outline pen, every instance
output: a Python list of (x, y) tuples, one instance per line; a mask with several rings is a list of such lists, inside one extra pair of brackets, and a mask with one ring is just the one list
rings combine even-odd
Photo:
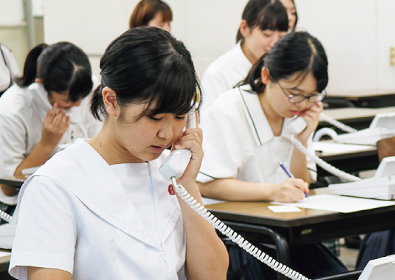
[[(279, 162), (280, 167), (282, 168), (289, 178), (296, 178), (291, 174), (293, 173), (290, 173), (282, 163), (283, 162)], [(307, 199), (308, 195), (305, 191), (305, 196)]]

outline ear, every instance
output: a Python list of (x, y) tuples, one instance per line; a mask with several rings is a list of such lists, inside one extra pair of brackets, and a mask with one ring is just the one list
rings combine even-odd
[(251, 30), (248, 26), (246, 20), (242, 20), (240, 24), (240, 32), (243, 37), (244, 38), (248, 36), (251, 32)]
[(267, 85), (270, 80), (270, 73), (268, 68), (264, 67), (263, 66), (261, 73), (261, 79), (263, 84)]
[(37, 78), (35, 79), (35, 83), (43, 84), (41, 79)]
[(107, 113), (112, 116), (116, 118), (117, 118), (119, 109), (119, 107), (117, 103), (117, 97), (115, 91), (108, 87), (104, 87), (102, 90), (102, 96), (104, 104), (106, 108)]

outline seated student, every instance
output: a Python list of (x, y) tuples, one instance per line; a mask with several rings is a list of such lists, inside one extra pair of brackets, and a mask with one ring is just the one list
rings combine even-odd
[[(23, 169), (39, 166), (45, 163), (59, 148), (59, 144), (68, 144), (80, 137), (93, 137), (100, 128), (101, 124), (93, 118), (89, 112), (89, 99), (85, 98), (92, 90), (93, 86), (91, 68), (87, 55), (80, 49), (71, 43), (62, 42), (51, 45), (41, 44), (33, 48), (29, 53), (26, 59), (22, 77), (16, 79), (16, 83), (5, 92), (0, 99), (0, 176), (22, 175)], [(0, 193), (0, 203), (3, 209), (12, 212), (14, 208), (7, 206), (16, 204), (17, 191), (3, 184)]]
[(294, 0), (280, 0), (283, 5), (285, 8), (286, 9), (289, 22), (289, 24), (288, 31), (291, 32), (295, 31), (296, 25), (298, 20), (298, 16)]
[(0, 42), (0, 55), (1, 53), (0, 62), (0, 97), (14, 82), (15, 77), (19, 76), (20, 74), (19, 68), (11, 51), (6, 47), (2, 44)]
[[(293, 32), (280, 39), (269, 52), (254, 65), (246, 79), (244, 85), (223, 93), (212, 105), (201, 123), (204, 134), (203, 147), (205, 154), (198, 177), (199, 187), (203, 197), (232, 201), (270, 201), (293, 202), (303, 199), (308, 191), (308, 185), (316, 176), (314, 162), (310, 160), (291, 143), (289, 129), (292, 117), (302, 117), (307, 121), (307, 127), (294, 137), (310, 150), (312, 150), (312, 135), (319, 122), (319, 114), (323, 109), (321, 101), (325, 94), (323, 93), (328, 81), (328, 62), (324, 49), (319, 41), (306, 32)], [(308, 277), (318, 277), (347, 270), (345, 266), (328, 250), (320, 244), (290, 248), (291, 258), (291, 267)], [(280, 160), (297, 179), (290, 179), (278, 164)]]
[(129, 28), (132, 28), (142, 26), (157, 27), (170, 32), (171, 30), (172, 12), (169, 6), (164, 2), (160, 0), (141, 0), (136, 6), (134, 10), (131, 15), (129, 22)]
[(170, 181), (163, 178), (157, 170), (168, 154), (167, 147), (192, 150), (191, 160), (185, 172), (178, 180), (197, 200), (201, 201), (196, 179), (203, 155), (201, 128), (190, 128), (183, 132), (186, 121), (186, 113), (193, 107), (198, 84), (191, 56), (181, 41), (176, 40), (167, 32), (157, 28), (140, 27), (130, 29), (112, 42), (106, 50), (100, 62), (102, 83), (95, 91), (90, 109), (97, 119), (106, 116), (103, 126), (99, 133), (89, 141), (79, 139), (72, 145), (54, 156), (30, 178), (22, 187), (18, 205), (19, 220), (10, 263), (10, 274), (18, 279), (40, 280), (53, 279), (184, 279), (186, 275), (190, 280), (225, 279), (228, 262), (226, 249), (211, 225), (201, 217), (179, 197), (171, 194), (168, 188)]
[(239, 30), (236, 38), (237, 44), (229, 51), (218, 58), (209, 65), (202, 78), (203, 102), (201, 109), (201, 117), (205, 118), (205, 113), (218, 96), (225, 91), (230, 89), (240, 82), (244, 80), (252, 66), (261, 56), (268, 52), (279, 39), (287, 33), (288, 27), (288, 22), (287, 13), (283, 5), (277, 0), (273, 1), (269, 0), (250, 0), (245, 7), (243, 12)]

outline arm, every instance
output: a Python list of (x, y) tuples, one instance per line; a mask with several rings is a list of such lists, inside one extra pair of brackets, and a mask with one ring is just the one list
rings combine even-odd
[(260, 183), (252, 182), (247, 182), (231, 178), (225, 178), (223, 179), (218, 179), (203, 183), (198, 182), (202, 196), (217, 199), (231, 201), (267, 201), (290, 202), (295, 202), (305, 197), (304, 192), (308, 190), (308, 185), (302, 179), (288, 179), (279, 184)]
[(42, 136), (40, 141), (34, 148), (30, 154), (20, 163), (16, 169), (14, 174), (15, 176), (22, 175), (22, 170), (27, 168), (39, 166), (45, 163), (49, 158), (52, 152), (55, 148), (61, 139), (63, 135), (67, 129), (70, 123), (70, 118), (68, 117), (63, 109), (60, 109), (58, 113), (56, 113), (58, 105), (55, 103), (50, 112), (46, 116), (44, 120), (42, 132)]
[[(227, 251), (223, 243), (218, 236), (212, 225), (203, 218), (181, 199), (177, 195), (182, 212), (186, 237), (186, 262), (185, 269), (187, 277), (191, 280), (219, 279), (226, 279), (229, 261)], [(192, 152), (191, 160), (187, 168), (182, 177), (178, 180), (178, 184), (183, 185), (190, 194), (200, 203), (202, 203), (198, 187), (196, 183), (196, 177), (201, 164), (203, 153), (201, 146), (202, 140), (202, 133), (200, 128), (193, 128), (186, 131), (180, 140), (180, 148), (189, 148)]]
[(72, 275), (68, 272), (61, 270), (57, 269), (53, 269), (34, 267), (27, 267), (27, 270), (28, 280), (70, 280), (72, 279)]
[[(305, 130), (302, 131), (299, 135), (295, 136), (307, 149), (309, 137), (313, 134), (317, 127), (319, 122), (319, 115), (323, 110), (323, 106), (321, 102), (316, 102), (316, 104), (311, 107), (307, 110), (301, 115), (306, 120), (308, 124)], [(295, 147), (292, 156), (290, 165), (291, 171), (295, 177), (303, 179), (306, 182), (310, 183), (311, 180), (309, 171), (307, 167), (307, 160), (305, 155)]]

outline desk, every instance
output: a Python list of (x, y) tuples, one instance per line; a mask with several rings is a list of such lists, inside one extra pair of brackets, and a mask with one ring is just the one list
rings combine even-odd
[(357, 107), (363, 107), (376, 108), (388, 106), (395, 106), (395, 89), (368, 89), (366, 90), (357, 90), (337, 92), (328, 92), (327, 96), (324, 100), (324, 103), (327, 99), (330, 103), (331, 100), (348, 100)]
[[(297, 245), (321, 242), (326, 240), (339, 238), (395, 228), (394, 215), (395, 217), (395, 205), (391, 206), (350, 213), (343, 213), (321, 210), (301, 208), (302, 212), (282, 213), (275, 213), (268, 209), (268, 205), (274, 205), (267, 202), (226, 202), (206, 206), (212, 213), (234, 229), (242, 233), (244, 237), (250, 241), (258, 241), (267, 240), (271, 233), (274, 242), (280, 244), (282, 252), (278, 252), (278, 260), (285, 264), (289, 263), (288, 254), (288, 245)], [(326, 193), (330, 193), (329, 189), (323, 188), (310, 191), (310, 195)], [(279, 275), (279, 279), (286, 279)]]
[[(10, 260), (10, 256), (8, 255), (9, 256), (4, 256), (0, 257), (0, 273), (4, 273), (3, 272), (7, 273), (9, 265)], [(0, 250), (0, 252), (11, 252), (8, 250)]]
[(17, 176), (19, 177), (13, 176), (7, 176), (0, 178), (0, 184), (6, 184), (11, 187), (13, 187), (17, 189), (21, 189), (20, 188), (26, 179), (23, 175), (21, 176)]
[[(361, 147), (358, 149), (350, 149), (348, 152), (344, 149), (336, 149), (336, 147), (340, 145), (347, 148), (347, 144), (336, 143), (328, 141), (327, 143), (317, 142), (313, 143), (317, 156), (339, 169), (346, 172), (350, 173), (369, 170), (377, 169), (379, 162), (377, 153), (377, 149), (375, 146), (361, 145), (348, 145), (351, 147)], [(332, 175), (317, 165), (317, 174), (318, 178), (320, 177)], [(333, 149), (328, 149), (320, 148), (321, 144), (333, 145)], [(321, 149), (323, 151), (317, 151)]]
[[(352, 107), (333, 109), (325, 109), (324, 112), (327, 115), (352, 127), (359, 130), (361, 129), (368, 128), (375, 115), (379, 113), (395, 112), (395, 106), (390, 107), (376, 108), (358, 108)], [(320, 120), (317, 130), (323, 127), (329, 127), (333, 126), (322, 120)], [(342, 130), (341, 133), (345, 133)]]

